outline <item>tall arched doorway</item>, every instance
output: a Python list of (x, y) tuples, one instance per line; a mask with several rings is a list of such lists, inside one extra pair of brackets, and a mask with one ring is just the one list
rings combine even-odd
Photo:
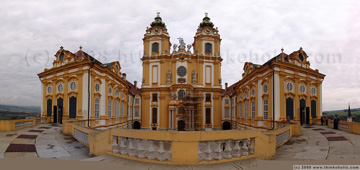
[(47, 117), (51, 117), (52, 113), (52, 101), (53, 100), (49, 99), (47, 101)]
[(76, 118), (76, 97), (71, 97), (69, 101), (69, 118)]
[(133, 129), (141, 129), (141, 123), (139, 121), (135, 121), (133, 125)]
[[(57, 100), (57, 114), (58, 115), (54, 115), (54, 123), (60, 122), (58, 123), (62, 124), (63, 106), (63, 100), (64, 99), (60, 98), (58, 99)], [(57, 116), (57, 120), (55, 117)], [(55, 121), (56, 120), (58, 121)]]
[(230, 130), (231, 128), (231, 123), (227, 121), (225, 122), (223, 122), (223, 130)]
[(313, 119), (316, 118), (316, 102), (317, 101), (313, 100), (311, 102), (311, 115)]
[(185, 122), (183, 120), (179, 120), (181, 121), (178, 121), (178, 131), (184, 131), (185, 129)]
[(287, 98), (286, 101), (286, 117), (290, 117), (291, 120), (293, 120), (294, 111), (293, 107), (294, 109), (293, 104), (293, 99), (291, 98)]
[(305, 111), (306, 107), (306, 101), (303, 99), (301, 99), (300, 102), (300, 117), (301, 125), (304, 124), (305, 124), (306, 118), (305, 113), (306, 115), (306, 109)]

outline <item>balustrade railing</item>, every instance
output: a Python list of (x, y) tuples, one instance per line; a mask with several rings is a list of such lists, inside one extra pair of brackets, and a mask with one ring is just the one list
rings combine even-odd
[(278, 147), (285, 143), (286, 142), (290, 139), (290, 130), (288, 130), (284, 132), (277, 135), (276, 136), (276, 147)]
[(206, 141), (202, 141), (198, 143), (198, 161), (200, 162), (204, 160), (207, 161), (212, 161), (213, 159), (218, 160), (235, 158), (239, 158), (239, 157), (252, 155), (254, 154), (255, 144), (255, 138), (248, 138), (246, 139), (232, 140), (228, 140)]
[(124, 137), (113, 136), (113, 148), (112, 153), (123, 155), (127, 155), (130, 157), (136, 157), (142, 159), (165, 161), (167, 160), (171, 162), (172, 160), (172, 142), (170, 141), (163, 141), (144, 139), (140, 139)]
[(20, 129), (18, 128), (29, 127), (33, 126), (33, 120), (29, 120), (29, 121), (15, 122), (15, 130)]
[(74, 138), (78, 139), (77, 140), (82, 142), (83, 143), (88, 145), (89, 143), (89, 134), (80, 130), (79, 130), (75, 128), (74, 131)]

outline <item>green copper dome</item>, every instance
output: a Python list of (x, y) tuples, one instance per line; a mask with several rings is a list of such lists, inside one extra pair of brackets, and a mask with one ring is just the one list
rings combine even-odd
[(213, 28), (214, 24), (209, 20), (211, 19), (207, 16), (208, 14), (209, 13), (205, 13), (205, 17), (203, 18), (203, 22), (200, 23), (200, 27), (204, 27), (208, 26)]
[(160, 15), (160, 12), (158, 12), (157, 15), (157, 17), (153, 18), (156, 20), (154, 21), (150, 24), (152, 28), (153, 27), (158, 26), (162, 27), (166, 27), (164, 22), (162, 22), (162, 18), (158, 15)]

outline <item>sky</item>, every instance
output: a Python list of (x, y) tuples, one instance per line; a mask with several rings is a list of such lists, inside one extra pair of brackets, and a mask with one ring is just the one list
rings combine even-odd
[(311, 67), (326, 75), (322, 87), (323, 110), (346, 109), (350, 103), (352, 108), (360, 107), (360, 58), (360, 0), (305, 0), (299, 1), (281, 0), (223, 1), (215, 0), (181, 1), (159, 0), (147, 1), (143, 0), (135, 1), (126, 0), (110, 1), (76, 1), (64, 0), (55, 2), (42, 0), (34, 1), (0, 0), (0, 104), (35, 106), (40, 106), (41, 84), (37, 74), (44, 71), (44, 68), (51, 68), (55, 53), (62, 46), (67, 50), (75, 53), (81, 44), (84, 51), (104, 63), (118, 60), (122, 67), (121, 71), (127, 73), (127, 80), (141, 82), (142, 76), (142, 68), (141, 59), (143, 52), (143, 36), (158, 12), (167, 26), (172, 44), (179, 44), (177, 37), (183, 37), (185, 44), (191, 44), (197, 28), (206, 12), (221, 34), (222, 80), (230, 85), (241, 79), (245, 62), (252, 62), (256, 64), (261, 64), (280, 53), (283, 47), (285, 53), (289, 54), (302, 48), (308, 54)]

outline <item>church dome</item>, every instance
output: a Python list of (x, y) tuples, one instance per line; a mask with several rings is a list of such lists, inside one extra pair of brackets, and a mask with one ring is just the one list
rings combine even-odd
[(209, 16), (208, 18), (208, 13), (205, 13), (205, 17), (204, 17), (202, 22), (200, 23), (200, 27), (204, 27), (208, 26), (213, 28), (214, 24), (211, 22)]

